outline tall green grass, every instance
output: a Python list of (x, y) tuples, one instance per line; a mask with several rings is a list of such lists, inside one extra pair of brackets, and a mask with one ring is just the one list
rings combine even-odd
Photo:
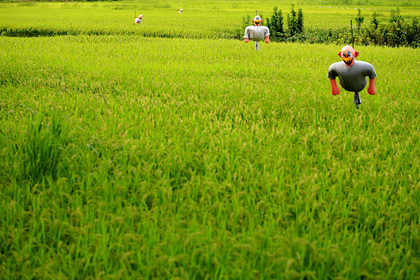
[[(149, 37), (211, 39), (226, 39), (239, 38), (243, 37), (242, 18), (248, 15), (253, 16), (256, 11), (265, 18), (271, 17), (274, 5), (282, 10), (284, 16), (286, 29), (286, 15), (291, 12), (292, 4), (303, 10), (305, 28), (317, 30), (341, 30), (346, 27), (350, 28), (350, 20), (355, 20), (360, 7), (362, 11), (367, 26), (372, 19), (372, 14), (376, 12), (378, 21), (388, 20), (391, 9), (400, 8), (400, 14), (406, 18), (412, 16), (420, 16), (419, 3), (406, 1), (407, 2), (383, 1), (348, 1), (344, 4), (339, 1), (312, 1), (303, 3), (298, 1), (192, 1), (152, 1), (130, 2), (120, 1), (111, 3), (107, 2), (79, 3), (81, 2), (47, 3), (28, 2), (20, 3), (1, 3), (0, 8), (0, 35), (7, 36), (58, 36), (70, 34), (75, 35), (137, 35)], [(134, 24), (134, 18), (143, 13), (144, 17), (140, 25)], [(177, 13), (181, 7), (185, 11), (181, 14)], [(402, 4), (409, 3), (408, 7)]]
[(343, 91), (337, 96), (331, 96), (326, 73), (330, 64), (339, 60), (337, 53), (342, 46), (295, 44), (263, 44), (257, 53), (252, 45), (233, 40), (202, 40), (147, 38), (134, 36), (70, 36), (49, 38), (1, 38), (0, 67), (0, 208), (0, 276), (5, 279), (141, 279), (145, 278), (222, 279), (419, 279), (420, 258), (419, 209), (420, 202), (419, 95), (418, 50), (401, 48), (357, 47), (359, 59), (372, 63), (377, 71), (377, 95), (371, 97), (363, 90), (361, 110), (355, 110), (351, 94)]

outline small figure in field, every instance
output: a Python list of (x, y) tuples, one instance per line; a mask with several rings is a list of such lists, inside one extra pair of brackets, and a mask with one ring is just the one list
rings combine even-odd
[(180, 13), (184, 12), (183, 11), (182, 7), (179, 12)]
[(331, 93), (334, 95), (341, 93), (336, 82), (336, 77), (339, 76), (340, 85), (347, 91), (354, 92), (353, 102), (358, 110), (361, 103), (360, 93), (365, 87), (367, 83), (366, 77), (369, 77), (369, 85), (367, 92), (371, 95), (376, 94), (375, 80), (377, 75), (373, 66), (366, 62), (354, 60), (360, 54), (351, 47), (347, 45), (342, 48), (342, 49), (338, 54), (344, 61), (334, 63), (330, 65), (327, 76), (330, 80), (331, 86)]
[(245, 43), (248, 43), (250, 39), (254, 41), (255, 41), (255, 48), (258, 52), (259, 48), (259, 43), (257, 43), (261, 40), (265, 40), (265, 43), (269, 43), (269, 34), (270, 36), (269, 28), (266, 26), (260, 26), (262, 22), (261, 16), (256, 15), (253, 20), (254, 26), (250, 26), (246, 27), (245, 32), (245, 34), (243, 38), (245, 38)]
[(140, 24), (143, 17), (141, 14), (140, 14), (138, 18), (135, 19), (135, 23), (138, 24)]

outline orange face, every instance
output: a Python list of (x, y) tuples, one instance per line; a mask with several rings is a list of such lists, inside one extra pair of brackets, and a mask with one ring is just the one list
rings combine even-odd
[(253, 22), (256, 26), (259, 26), (260, 25), (262, 21), (261, 17), (257, 15), (257, 16), (254, 17)]
[(342, 51), (341, 54), (341, 56), (344, 62), (348, 65), (350, 65), (352, 63), (353, 59), (353, 54), (349, 51)]
[(349, 46), (346, 46), (342, 48), (338, 55), (341, 57), (346, 64), (346, 65), (351, 66), (353, 63), (355, 58), (358, 56), (359, 52), (356, 52), (353, 48)]

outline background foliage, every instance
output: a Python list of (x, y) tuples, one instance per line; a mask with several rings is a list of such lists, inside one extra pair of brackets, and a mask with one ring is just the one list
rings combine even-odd
[[(396, 47), (403, 46), (416, 48), (420, 47), (420, 35), (419, 18), (412, 16), (405, 19), (400, 13), (400, 8), (390, 10), (390, 17), (381, 21), (378, 20), (378, 14), (374, 11), (372, 18), (367, 27), (363, 27), (364, 18), (359, 7), (357, 17), (350, 21), (350, 27), (346, 27), (341, 29), (322, 29), (304, 28), (304, 16), (301, 8), (296, 12), (293, 4), (290, 13), (286, 14), (288, 20), (284, 22), (283, 12), (275, 6), (271, 15), (265, 21), (270, 30), (270, 37), (272, 41), (279, 42), (298, 42), (321, 43), (331, 43), (352, 44), (354, 43), (366, 45), (376, 45)], [(243, 18), (243, 29), (247, 26), (252, 24), (252, 17), (248, 16)], [(353, 29), (353, 22), (355, 23)]]

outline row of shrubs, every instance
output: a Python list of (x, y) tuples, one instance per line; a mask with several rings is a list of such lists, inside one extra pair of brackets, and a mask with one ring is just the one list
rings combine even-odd
[[(416, 48), (420, 48), (420, 33), (419, 18), (414, 17), (404, 19), (400, 14), (399, 8), (396, 10), (391, 10), (389, 19), (382, 22), (378, 20), (376, 12), (373, 17), (366, 27), (363, 27), (364, 17), (362, 17), (360, 9), (358, 11), (358, 15), (355, 19), (355, 26), (353, 30), (351, 26), (339, 29), (324, 29), (304, 28), (303, 23), (303, 14), (301, 9), (296, 12), (292, 4), (291, 15), (287, 14), (286, 28), (284, 28), (284, 17), (281, 10), (276, 7), (274, 7), (272, 16), (265, 20), (265, 24), (270, 30), (270, 40), (276, 42), (297, 42), (349, 44), (353, 42), (359, 45), (374, 45), (396, 47), (403, 46)], [(243, 17), (243, 28), (253, 23), (250, 16)]]
[(420, 48), (420, 33), (419, 18), (413, 17), (405, 19), (401, 16), (398, 9), (396, 10), (391, 10), (390, 18), (384, 22), (379, 22), (374, 12), (373, 17), (368, 27), (358, 29), (354, 40), (359, 44), (367, 45), (371, 44), (376, 45), (384, 45), (394, 47), (403, 46), (407, 46), (415, 48)]

